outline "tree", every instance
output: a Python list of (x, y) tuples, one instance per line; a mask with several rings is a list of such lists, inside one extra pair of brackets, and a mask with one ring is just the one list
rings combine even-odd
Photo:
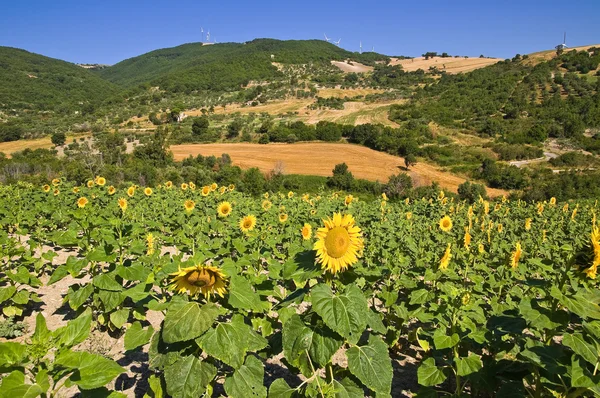
[(231, 139), (236, 138), (240, 135), (239, 134), (243, 127), (243, 123), (241, 119), (234, 119), (227, 127), (227, 138)]
[(194, 136), (199, 137), (205, 135), (208, 131), (209, 125), (209, 121), (207, 117), (206, 116), (202, 116), (202, 117), (195, 118), (192, 125), (192, 132)]
[(340, 125), (336, 123), (325, 121), (319, 121), (316, 126), (316, 133), (317, 139), (325, 141), (332, 141), (332, 142), (341, 140), (342, 134), (342, 130)]
[(346, 163), (342, 163), (336, 165), (333, 170), (333, 176), (328, 178), (327, 183), (328, 186), (335, 189), (348, 190), (351, 188), (354, 180), (352, 173), (350, 172)]
[(64, 132), (55, 132), (51, 137), (51, 142), (56, 146), (61, 146), (65, 144), (66, 140), (66, 136)]
[(398, 173), (400, 174), (390, 176), (388, 182), (385, 186), (384, 190), (387, 196), (391, 199), (396, 199), (401, 198), (406, 196), (413, 186), (411, 177), (405, 173)]
[(480, 196), (485, 199), (487, 199), (487, 195), (486, 191), (485, 186), (467, 181), (466, 181), (458, 186), (458, 194), (460, 199), (472, 203), (476, 202)]
[(408, 153), (405, 157), (404, 159), (406, 168), (409, 169), (410, 167), (411, 166), (416, 164), (417, 163), (417, 159), (415, 155), (412, 153)]
[(265, 180), (263, 175), (258, 168), (250, 168), (243, 174), (242, 179), (242, 189), (246, 192), (254, 196), (258, 196), (264, 192)]

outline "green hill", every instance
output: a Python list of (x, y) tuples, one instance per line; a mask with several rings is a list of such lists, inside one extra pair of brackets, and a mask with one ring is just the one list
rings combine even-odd
[(70, 108), (76, 104), (92, 104), (100, 101), (118, 92), (119, 88), (113, 84), (102, 79), (92, 72), (74, 64), (18, 49), (7, 47), (0, 47), (0, 109), (11, 109), (54, 110), (62, 107)]
[(200, 90), (227, 90), (234, 89), (252, 80), (272, 79), (281, 75), (272, 62), (299, 64), (325, 62), (336, 60), (352, 59), (364, 63), (373, 63), (378, 60), (386, 60), (386, 56), (370, 53), (361, 55), (347, 51), (321, 40), (295, 40), (283, 41), (271, 39), (257, 39), (246, 43), (228, 43), (213, 45), (204, 45), (200, 43), (191, 43), (171, 48), (157, 50), (126, 60), (97, 72), (103, 78), (125, 87), (131, 87), (146, 83), (168, 91), (185, 92)]

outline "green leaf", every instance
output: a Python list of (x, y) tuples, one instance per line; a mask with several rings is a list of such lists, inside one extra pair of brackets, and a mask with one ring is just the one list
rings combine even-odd
[(370, 334), (368, 344), (364, 346), (354, 346), (347, 350), (346, 354), (348, 358), (348, 369), (364, 384), (369, 388), (377, 393), (388, 394), (390, 393), (393, 374), (392, 364), (389, 355), (387, 346), (379, 336), (371, 335)]
[(0, 367), (8, 367), (20, 364), (26, 357), (27, 347), (28, 346), (13, 342), (6, 342), (4, 343), (0, 343)]
[(83, 390), (80, 395), (80, 398), (127, 398), (126, 394), (119, 392), (110, 390), (105, 387), (95, 389), (91, 390)]
[(93, 280), (93, 285), (100, 289), (112, 291), (122, 291), (124, 286), (115, 279), (116, 273), (112, 272), (113, 273), (103, 273), (94, 277)]
[(585, 366), (581, 359), (574, 355), (572, 356), (571, 377), (571, 387), (578, 388), (582, 387), (585, 388), (592, 388), (598, 386), (600, 383), (600, 375), (594, 376)]
[(108, 312), (112, 311), (122, 304), (122, 303), (126, 297), (124, 293), (115, 291), (105, 290), (100, 289), (98, 292), (98, 296), (102, 302), (105, 311)]
[(366, 313), (368, 314), (368, 319), (367, 323), (370, 328), (375, 332), (379, 333), (380, 334), (386, 334), (387, 330), (381, 319), (381, 314), (374, 311), (375, 310), (369, 309), (370, 310)]
[(190, 340), (197, 338), (205, 332), (211, 327), (219, 313), (218, 307), (214, 303), (209, 303), (200, 307), (198, 303), (192, 302), (187, 303), (183, 302), (172, 303), (166, 314), (162, 331), (162, 339), (167, 343), (172, 343)]
[(36, 375), (35, 376), (36, 384), (40, 386), (44, 392), (47, 392), (50, 387), (50, 380), (48, 375), (48, 371), (44, 369), (39, 369)]
[(426, 387), (438, 385), (445, 381), (446, 377), (444, 373), (435, 365), (435, 360), (432, 358), (427, 358), (419, 367), (417, 371), (418, 381), (419, 384)]
[(9, 287), (0, 288), (0, 303), (1, 303), (11, 298), (16, 292), (16, 287), (14, 286), (7, 286)]
[(468, 357), (464, 358), (465, 357), (460, 357), (456, 359), (457, 372), (459, 376), (466, 376), (470, 374), (474, 373), (480, 370), (483, 366), (481, 359), (478, 355), (474, 354), (470, 354)]
[(341, 346), (343, 342), (333, 331), (326, 327), (310, 326), (306, 326), (299, 315), (294, 315), (283, 325), (282, 339), (283, 351), (286, 359), (294, 366), (301, 369), (306, 376), (312, 375), (311, 369), (306, 360), (306, 352), (310, 355), (311, 361), (322, 367), (328, 363), (333, 355)]
[(46, 320), (41, 312), (36, 315), (36, 326), (34, 334), (32, 336), (32, 342), (35, 344), (43, 344), (47, 343), (51, 333), (47, 327)]
[(69, 305), (73, 310), (78, 310), (81, 305), (85, 302), (92, 293), (94, 289), (93, 284), (87, 284), (83, 287), (80, 287), (76, 290), (69, 289), (69, 291), (67, 295), (68, 299)]
[(284, 379), (276, 379), (269, 388), (268, 394), (268, 398), (292, 398), (296, 392), (296, 388), (291, 388), (288, 384)]
[(152, 284), (147, 284), (141, 283), (123, 292), (126, 296), (131, 298), (135, 302), (143, 300), (147, 298), (152, 288)]
[(264, 305), (261, 301), (259, 294), (252, 289), (252, 286), (243, 276), (233, 275), (230, 280), (230, 288), (228, 301), (234, 308), (254, 311), (259, 312), (264, 309)]
[(147, 329), (143, 329), (140, 323), (136, 321), (128, 328), (124, 336), (124, 345), (126, 350), (128, 351), (147, 344), (150, 340), (154, 332), (153, 326), (149, 326)]
[(64, 367), (74, 371), (69, 380), (83, 389), (93, 389), (101, 387), (110, 382), (125, 370), (114, 361), (106, 358), (102, 356), (85, 352), (79, 352), (67, 351), (57, 356), (53, 364)]
[(145, 281), (148, 276), (151, 272), (151, 270), (145, 267), (141, 264), (137, 264), (126, 267), (127, 266), (117, 266), (116, 273), (125, 280), (132, 281)]
[(429, 290), (425, 289), (419, 289), (421, 290), (416, 290), (411, 293), (410, 296), (410, 300), (409, 304), (413, 305), (416, 304), (423, 304), (427, 302), (427, 298), (429, 294)]
[(532, 303), (536, 303), (533, 299), (525, 298), (520, 302), (519, 307), (520, 312), (524, 319), (528, 321), (533, 327), (540, 330), (547, 329), (553, 329), (561, 325), (555, 322), (551, 321), (549, 317), (538, 310), (532, 307)]
[(311, 301), (313, 308), (321, 317), (327, 326), (347, 339), (352, 343), (356, 344), (367, 324), (368, 314), (368, 304), (366, 299), (358, 287), (353, 284), (347, 286), (343, 293), (336, 295), (332, 293), (330, 286), (323, 284), (313, 287), (311, 294)]
[(561, 304), (574, 313), (583, 318), (590, 318), (600, 320), (600, 306), (596, 303), (583, 295), (579, 294), (572, 296), (563, 295), (561, 291), (554, 285), (551, 289), (551, 296), (557, 298)]
[(67, 267), (64, 265), (59, 265), (54, 271), (47, 285), (51, 285), (61, 280), (66, 276), (69, 274)]
[(228, 396), (234, 398), (256, 397), (265, 398), (267, 397), (267, 390), (264, 386), (264, 368), (262, 362), (253, 356), (248, 356), (244, 364), (234, 372), (233, 376), (228, 377), (225, 381), (225, 390)]
[(58, 344), (63, 347), (72, 347), (84, 341), (89, 335), (92, 317), (92, 312), (90, 308), (87, 308), (80, 316), (73, 320), (69, 321), (66, 326), (56, 329), (53, 334), (58, 340)]
[(364, 398), (364, 393), (362, 388), (361, 388), (349, 378), (347, 377), (339, 381), (334, 379), (333, 383), (335, 391), (335, 398)]
[(110, 320), (114, 326), (115, 326), (120, 329), (127, 321), (129, 317), (129, 310), (128, 308), (124, 308), (119, 310), (118, 310), (110, 314)]
[(593, 365), (595, 365), (599, 359), (600, 354), (597, 349), (585, 340), (582, 334), (578, 333), (572, 334), (564, 334), (563, 337), (562, 343), (567, 346), (571, 348), (575, 353), (579, 355), (588, 362)]
[(193, 355), (189, 355), (181, 358), (171, 365), (165, 367), (164, 377), (166, 382), (167, 389), (167, 393), (174, 398), (196, 398), (201, 396), (206, 390), (206, 388), (216, 375), (217, 371), (213, 365), (206, 362), (202, 361)]
[(210, 329), (196, 340), (197, 344), (208, 354), (226, 363), (236, 369), (242, 366), (248, 347), (248, 339), (247, 334), (248, 330), (243, 322), (243, 317), (238, 314), (228, 323), (218, 323), (215, 327)]
[(445, 335), (445, 330), (441, 329), (437, 329), (433, 336), (433, 339), (436, 349), (440, 350), (450, 348), (455, 346), (460, 340), (459, 335), (455, 333), (450, 336)]
[(163, 398), (163, 391), (161, 382), (161, 378), (156, 376), (157, 375), (151, 375), (148, 380), (148, 382), (150, 389), (150, 394), (147, 392), (144, 396), (144, 398)]

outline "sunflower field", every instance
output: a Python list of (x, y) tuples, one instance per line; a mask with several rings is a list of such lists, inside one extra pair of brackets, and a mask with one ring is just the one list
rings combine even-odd
[[(600, 395), (600, 294), (596, 270), (600, 264), (600, 239), (595, 202), (531, 203), (501, 199), (470, 204), (440, 195), (415, 201), (362, 201), (341, 193), (324, 192), (319, 195), (268, 193), (256, 199), (227, 186), (165, 183), (156, 187), (113, 187), (100, 176), (81, 187), (57, 179), (42, 187), (23, 184), (0, 186), (0, 305), (5, 320), (32, 324), (23, 336), (0, 339), (0, 397), (72, 396), (113, 398), (134, 395), (122, 381), (130, 363), (86, 348), (93, 334), (107, 336), (126, 353), (140, 353), (145, 378), (139, 381), (134, 396), (161, 397), (276, 397), (451, 396), (571, 397)], [(49, 326), (44, 289), (65, 285), (57, 311), (65, 321), (58, 327)]]

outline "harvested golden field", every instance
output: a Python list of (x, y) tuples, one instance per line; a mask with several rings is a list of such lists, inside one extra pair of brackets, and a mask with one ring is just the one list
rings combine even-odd
[[(541, 62), (547, 61), (552, 59), (556, 57), (556, 49), (552, 49), (550, 50), (542, 51), (529, 54), (529, 58), (523, 62), (528, 65), (535, 65)], [(563, 51), (566, 53), (574, 50), (581, 51), (586, 50), (592, 47), (600, 47), (600, 43), (595, 45), (590, 45), (568, 48)]]
[[(339, 163), (345, 162), (355, 177), (375, 181), (386, 182), (390, 175), (396, 174), (402, 171), (404, 166), (403, 158), (372, 150), (363, 146), (339, 143), (313, 143), (281, 144), (272, 144), (264, 145), (243, 143), (223, 144), (199, 144), (177, 145), (171, 147), (175, 160), (179, 161), (191, 155), (220, 156), (224, 153), (230, 154), (233, 164), (245, 169), (253, 167), (257, 167), (265, 173), (273, 170), (278, 162), (283, 163), (284, 173), (309, 175), (330, 176), (335, 165)], [(423, 163), (419, 163), (410, 169), (409, 173), (417, 185), (428, 185), (432, 182), (437, 182), (444, 188), (456, 192), (458, 187), (466, 179), (441, 170), (431, 165)], [(488, 195), (493, 196), (499, 196), (507, 193), (506, 191), (488, 188)]]
[(338, 98), (343, 98), (348, 97), (350, 98), (358, 96), (365, 96), (371, 94), (376, 94), (383, 93), (387, 90), (379, 89), (363, 88), (355, 89), (329, 88), (322, 88), (318, 90), (318, 96), (325, 98), (333, 97)]
[(436, 67), (441, 71), (445, 71), (450, 74), (469, 72), (481, 68), (491, 65), (503, 60), (499, 58), (469, 58), (461, 57), (457, 58), (449, 57), (448, 58), (434, 57), (427, 60), (423, 57), (418, 57), (411, 59), (404, 59), (392, 58), (391, 65), (402, 65), (403, 69), (409, 72), (421, 69), (427, 72), (430, 67)]
[(337, 67), (341, 70), (346, 73), (360, 73), (369, 72), (373, 70), (374, 68), (370, 66), (367, 66), (357, 62), (353, 62), (345, 61), (344, 62), (338, 61), (331, 61), (331, 64)]
[[(9, 142), (4, 142), (0, 143), (0, 152), (4, 153), (10, 157), (10, 154), (28, 149), (48, 149), (54, 146), (51, 141), (51, 137), (44, 137), (44, 138), (24, 140), (13, 141)], [(80, 134), (78, 135), (71, 135), (66, 137), (66, 143), (72, 142), (73, 138), (86, 138), (90, 136), (90, 134)]]

